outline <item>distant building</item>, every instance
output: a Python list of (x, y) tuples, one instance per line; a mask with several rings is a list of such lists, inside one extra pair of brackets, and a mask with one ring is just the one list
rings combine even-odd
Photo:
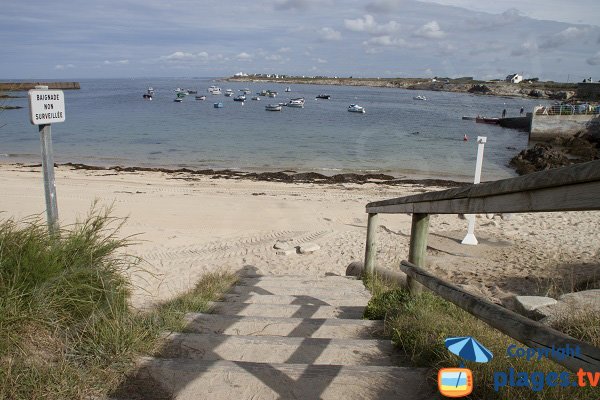
[(234, 77), (247, 77), (248, 75), (248, 74), (241, 72), (237, 72), (239, 73), (234, 74)]
[(512, 75), (508, 75), (505, 80), (508, 82), (514, 83), (518, 83), (522, 81), (523, 81), (523, 76), (518, 74), (510, 74)]

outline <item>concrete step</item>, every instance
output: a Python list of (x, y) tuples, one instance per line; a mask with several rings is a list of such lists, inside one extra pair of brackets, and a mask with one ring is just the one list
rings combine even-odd
[(324, 338), (376, 338), (383, 336), (383, 321), (376, 321), (353, 319), (328, 319), (267, 317), (261, 316), (247, 317), (232, 315), (226, 315), (195, 313), (187, 313), (184, 318), (186, 322), (185, 332), (208, 333), (221, 333), (229, 335), (278, 336)]
[(319, 297), (300, 295), (295, 296), (285, 295), (268, 295), (248, 294), (244, 295), (240, 294), (227, 294), (222, 297), (222, 301), (245, 303), (270, 304), (310, 305), (348, 306), (366, 306), (369, 300), (365, 297), (347, 297), (343, 298), (327, 297)]
[(363, 314), (364, 306), (341, 306), (337, 307), (333, 306), (303, 305), (267, 304), (227, 302), (209, 302), (211, 313), (218, 314), (248, 316), (290, 317), (297, 318), (330, 318), (353, 319), (361, 319)]
[(157, 399), (176, 398), (180, 400), (195, 399), (227, 400), (284, 399), (332, 399), (337, 400), (380, 399), (427, 400), (441, 398), (436, 394), (435, 385), (427, 381), (428, 370), (419, 368), (363, 366), (317, 365), (295, 364), (275, 364), (246, 362), (143, 358), (134, 374), (126, 378), (120, 387), (111, 397), (122, 399)]
[(370, 299), (371, 295), (365, 288), (355, 288), (343, 286), (326, 288), (324, 287), (312, 287), (308, 286), (302, 287), (284, 286), (280, 287), (276, 286), (264, 287), (239, 285), (241, 286), (234, 286), (229, 292), (230, 294), (251, 295), (249, 294), (264, 295), (275, 295), (308, 296), (319, 298), (326, 298), (330, 297), (341, 298), (363, 298)]
[(257, 336), (232, 336), (216, 334), (172, 333), (164, 336), (165, 341), (159, 352), (160, 357), (171, 358), (184, 358), (210, 361), (222, 360), (273, 363), (360, 365), (393, 366), (405, 362), (389, 340), (341, 339)]

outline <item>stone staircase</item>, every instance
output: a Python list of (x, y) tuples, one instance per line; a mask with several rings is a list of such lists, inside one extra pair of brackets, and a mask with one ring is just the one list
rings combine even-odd
[(408, 367), (389, 340), (381, 339), (382, 321), (361, 320), (363, 310), (371, 296), (360, 280), (339, 276), (316, 277), (298, 276), (253, 276), (241, 278), (237, 285), (220, 301), (212, 304), (212, 314), (187, 314), (185, 332), (165, 334), (165, 344), (157, 357), (143, 358), (134, 374), (127, 379), (112, 398), (119, 399), (334, 399), (437, 399), (435, 384), (427, 380), (427, 369)]

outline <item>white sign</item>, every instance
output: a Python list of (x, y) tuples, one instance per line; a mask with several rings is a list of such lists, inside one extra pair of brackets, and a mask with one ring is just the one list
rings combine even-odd
[(29, 96), (30, 110), (31, 111), (30, 118), (32, 124), (37, 125), (51, 124), (65, 121), (65, 110), (64, 95), (62, 90), (45, 90), (33, 89), (28, 92)]

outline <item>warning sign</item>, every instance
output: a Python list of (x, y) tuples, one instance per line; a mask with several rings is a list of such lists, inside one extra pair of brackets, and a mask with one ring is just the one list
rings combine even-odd
[(28, 91), (31, 116), (31, 123), (35, 125), (40, 125), (56, 123), (65, 121), (65, 110), (64, 95), (62, 90), (45, 90), (33, 89)]

